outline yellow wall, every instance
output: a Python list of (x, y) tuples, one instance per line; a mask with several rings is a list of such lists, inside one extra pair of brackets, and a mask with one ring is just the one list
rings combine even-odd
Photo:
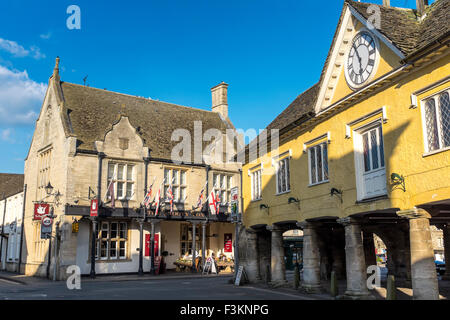
[[(386, 89), (367, 98), (363, 101), (336, 114), (302, 133), (296, 135), (287, 142), (280, 145), (279, 154), (292, 149), (292, 156), (290, 167), (291, 193), (275, 196), (275, 174), (270, 162), (264, 163), (264, 171), (262, 177), (262, 200), (251, 202), (251, 178), (245, 173), (256, 164), (246, 164), (243, 169), (244, 215), (244, 224), (248, 227), (253, 225), (295, 220), (300, 221), (311, 218), (329, 216), (343, 217), (357, 213), (391, 208), (406, 209), (428, 202), (450, 199), (450, 150), (431, 155), (425, 157), (421, 107), (410, 109), (412, 93), (447, 77), (450, 73), (450, 56), (447, 55), (427, 67), (410, 73), (404, 78)], [(353, 138), (345, 139), (345, 124), (383, 107), (386, 107), (388, 121), (382, 125), (384, 141), (388, 198), (364, 204), (357, 204), (355, 167)], [(303, 144), (330, 131), (332, 140), (328, 146), (329, 170), (330, 182), (309, 187), (308, 156), (303, 151)], [(402, 190), (390, 190), (390, 175), (395, 172), (405, 176), (406, 182), (406, 193)], [(332, 187), (344, 190), (342, 205), (339, 198), (329, 196)], [(424, 94), (418, 99), (449, 86), (449, 82)], [(288, 204), (289, 197), (300, 198), (300, 210), (296, 203)], [(261, 204), (269, 205), (269, 210), (260, 208)], [(381, 118), (381, 113), (368, 120)]]
[[(370, 82), (371, 82), (384, 75), (401, 65), (400, 64), (400, 58), (379, 39), (379, 52), (377, 53), (379, 56), (379, 64)], [(342, 67), (333, 97), (331, 100), (331, 104), (336, 102), (348, 95), (354, 92), (348, 85), (345, 76), (345, 67)], [(356, 28), (356, 33), (360, 31), (363, 26), (359, 21)], [(347, 60), (348, 52), (344, 56)]]

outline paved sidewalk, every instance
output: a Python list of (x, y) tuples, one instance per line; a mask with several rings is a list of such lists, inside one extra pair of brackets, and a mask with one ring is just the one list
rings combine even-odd
[(151, 275), (148, 273), (144, 273), (144, 275), (140, 276), (137, 274), (110, 275), (97, 275), (94, 280), (88, 276), (82, 276), (82, 281), (107, 282), (133, 281), (146, 280), (163, 280), (184, 279), (207, 278), (228, 278), (232, 279), (234, 275), (233, 273), (226, 273), (214, 274), (202, 275), (201, 271), (200, 273), (179, 272), (168, 271), (166, 273), (158, 275)]
[[(186, 279), (211, 278), (228, 278), (232, 279), (235, 275), (232, 273), (226, 273), (202, 275), (202, 273), (174, 272), (169, 271), (164, 274), (156, 275), (150, 275), (148, 272), (141, 276), (137, 274), (100, 275), (98, 275), (93, 279), (88, 275), (82, 275), (82, 282), (119, 282), (126, 281), (155, 280), (163, 280)], [(3, 271), (0, 271), (0, 282), (6, 282), (25, 285), (32, 284), (45, 283), (51, 281), (53, 281), (46, 278), (22, 275), (15, 273)]]

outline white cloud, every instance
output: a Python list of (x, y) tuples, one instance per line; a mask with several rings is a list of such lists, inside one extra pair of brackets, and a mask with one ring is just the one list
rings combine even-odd
[(47, 88), (46, 84), (36, 82), (30, 79), (26, 70), (21, 72), (16, 70), (11, 70), (0, 65), (0, 124), (31, 124), (36, 120)]
[(16, 57), (24, 57), (28, 55), (29, 55), (29, 50), (27, 50), (16, 42), (14, 41), (7, 40), (0, 38), (0, 49), (1, 49), (10, 53)]
[(37, 60), (42, 59), (46, 57), (45, 54), (41, 53), (39, 48), (35, 46), (30, 47), (30, 49), (26, 49), (21, 45), (14, 41), (4, 39), (0, 38), (0, 50), (6, 51), (7, 52), (11, 54), (15, 57), (25, 57), (30, 56), (35, 59)]
[(13, 141), (11, 137), (12, 129), (8, 128), (0, 131), (0, 139), (4, 141), (11, 142)]
[(41, 38), (46, 40), (50, 39), (50, 38), (52, 34), (53, 33), (49, 32), (45, 34), (41, 34), (40, 37)]
[(46, 55), (42, 53), (41, 54), (40, 48), (36, 47), (37, 46), (32, 46), (30, 49), (32, 53), (32, 57), (37, 60), (46, 58)]

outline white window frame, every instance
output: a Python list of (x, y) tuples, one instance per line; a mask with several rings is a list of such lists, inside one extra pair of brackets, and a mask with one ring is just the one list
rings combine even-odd
[[(291, 151), (289, 151), (289, 155), (284, 157), (281, 155), (278, 159), (274, 159), (274, 164), (276, 175), (275, 173), (276, 181), (276, 195), (280, 195), (288, 193), (291, 191), (290, 170), (291, 166), (290, 163), (291, 155)], [(286, 170), (284, 171), (286, 182), (286, 190), (283, 190), (279, 191), (279, 171), (280, 163), (281, 161), (285, 161), (289, 164), (285, 166)]]
[[(429, 95), (420, 100), (420, 105), (421, 111), (423, 132), (424, 148), (424, 156), (430, 155), (441, 152), (445, 151), (450, 150), (450, 146), (444, 147), (443, 146), (441, 127), (440, 123), (442, 122), (441, 117), (441, 112), (437, 112), (439, 107), (440, 110), (439, 97), (440, 95), (446, 92), (450, 95), (450, 87), (446, 88), (435, 93)], [(428, 135), (426, 117), (425, 112), (426, 106), (426, 102), (431, 99), (434, 99), (435, 103), (435, 109), (437, 125), (438, 133), (438, 138), (439, 148), (435, 150), (430, 150), (428, 142)]]
[[(97, 224), (99, 229), (97, 230), (96, 249), (95, 259), (98, 261), (119, 261), (128, 259), (128, 243), (129, 239), (128, 234), (129, 229), (128, 222), (124, 221), (116, 220), (118, 221), (101, 221)], [(106, 231), (107, 232), (106, 243), (107, 243), (106, 252), (107, 253), (106, 257), (101, 257), (101, 241), (102, 243), (101, 233), (105, 224), (108, 227)], [(117, 234), (115, 238), (111, 238), (111, 224), (116, 222), (117, 226)], [(115, 241), (117, 245), (116, 246), (116, 257), (110, 257), (111, 251), (111, 241)], [(125, 238), (120, 238), (120, 227), (121, 223), (125, 225)], [(125, 243), (125, 256), (120, 256), (120, 244), (121, 242)]]
[[(136, 195), (136, 178), (135, 180), (136, 174), (136, 164), (130, 163), (125, 163), (112, 161), (108, 162), (107, 171), (107, 188), (109, 185), (111, 180), (109, 175), (109, 171), (110, 165), (114, 166), (113, 179), (112, 179), (114, 186), (115, 200), (134, 200)], [(119, 165), (123, 165), (124, 167), (123, 175), (123, 179), (118, 179), (118, 169)], [(132, 175), (131, 180), (128, 180), (128, 168), (130, 165), (132, 168)], [(119, 197), (118, 183), (123, 183), (122, 193)], [(128, 185), (132, 185), (131, 192), (131, 197), (128, 197), (127, 194)], [(109, 192), (108, 193), (108, 199), (111, 199)]]
[[(251, 181), (251, 197), (252, 201), (257, 201), (262, 200), (262, 169), (260, 168), (255, 170), (250, 173)], [(255, 187), (255, 179), (257, 179), (257, 183)]]
[[(231, 200), (231, 190), (234, 186), (234, 182), (233, 175), (229, 174), (221, 173), (216, 172), (218, 173), (213, 173), (213, 188), (214, 186), (216, 192), (219, 191), (220, 195), (221, 205), (229, 205), (229, 204)], [(219, 182), (217, 185), (215, 177), (219, 177)], [(222, 196), (225, 194), (226, 195), (226, 199)], [(225, 185), (223, 184), (223, 180), (225, 181)], [(231, 182), (230, 184), (230, 180), (231, 178)]]
[[(307, 153), (308, 157), (308, 162), (309, 182), (309, 186), (313, 186), (321, 184), (328, 183), (329, 181), (329, 160), (328, 162), (329, 156), (329, 146), (328, 140), (324, 142), (320, 143), (310, 146)], [(323, 180), (319, 181), (317, 164), (317, 154), (316, 150), (320, 145), (321, 147), (322, 169), (322, 179)], [(313, 182), (311, 157), (311, 153), (314, 149), (316, 165), (316, 175), (315, 173), (316, 182)], [(325, 163), (324, 159), (323, 146), (326, 146), (327, 150), (327, 157), (326, 161), (327, 165), (327, 179), (324, 179), (325, 175), (325, 168), (324, 163)]]
[[(166, 176), (165, 171), (169, 171), (169, 181), (166, 180), (164, 184), (164, 196), (163, 198), (166, 203), (169, 203), (170, 201), (167, 197), (167, 189), (171, 183), (173, 179), (173, 175), (175, 171), (177, 175), (177, 183), (173, 183), (172, 186), (172, 192), (174, 192), (174, 188), (178, 188), (178, 192), (177, 197), (175, 197), (175, 193), (173, 193), (174, 197), (173, 202), (176, 203), (184, 203), (186, 199), (182, 197), (182, 189), (184, 189), (184, 194), (187, 195), (187, 170), (165, 167), (167, 168), (164, 168), (164, 177)], [(183, 185), (181, 182), (181, 178), (183, 172), (185, 176), (185, 182)]]

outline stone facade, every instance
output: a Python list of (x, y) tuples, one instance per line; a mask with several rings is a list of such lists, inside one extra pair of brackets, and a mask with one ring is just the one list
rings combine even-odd
[[(209, 183), (204, 195), (205, 200), (215, 183), (222, 193), (222, 202), (229, 201), (231, 187), (240, 187), (240, 163), (177, 163), (168, 158), (153, 158), (151, 151), (164, 137), (156, 137), (150, 141), (140, 134), (149, 128), (135, 127), (131, 122), (134, 116), (127, 112), (127, 106), (123, 105), (115, 120), (102, 135), (95, 139), (93, 150), (80, 148), (84, 141), (79, 139), (82, 133), (77, 133), (76, 122), (83, 124), (89, 118), (102, 124), (102, 119), (96, 117), (96, 110), (84, 110), (89, 113), (75, 115), (67, 110), (67, 105), (78, 103), (70, 94), (64, 96), (64, 89), (71, 86), (61, 85), (59, 77), (58, 60), (46, 94), (25, 165), (25, 183), (28, 189), (25, 207), (25, 220), (24, 263), (21, 271), (28, 275), (46, 276), (48, 272), (52, 274), (56, 265), (58, 280), (67, 277), (66, 270), (70, 265), (78, 265), (84, 275), (91, 272), (92, 223), (88, 216), (92, 198), (98, 198), (101, 204), (96, 243), (98, 257), (95, 266), (95, 273), (138, 272), (140, 253), (140, 238), (150, 234), (150, 222), (144, 222), (143, 233), (140, 233), (138, 219), (143, 216), (141, 205), (148, 187), (153, 184), (153, 196), (162, 185), (162, 195), (169, 181), (163, 182), (166, 172), (179, 178), (174, 183), (174, 190), (183, 191), (174, 205), (175, 222), (162, 220), (156, 224), (155, 234), (159, 235), (160, 250), (167, 251), (166, 263), (168, 268), (175, 268), (173, 262), (183, 254), (181, 247), (181, 224), (190, 222), (188, 217), (183, 218), (197, 203), (198, 196), (208, 179)], [(40, 222), (33, 220), (34, 203), (40, 201), (49, 202), (54, 210), (55, 222), (60, 228), (60, 241), (52, 243), (51, 268), (47, 269), (49, 241), (40, 239)], [(225, 253), (224, 234), (231, 234), (234, 240), (234, 227), (230, 222), (228, 215), (223, 222), (209, 221), (207, 239), (208, 252), (233, 258), (234, 250)], [(219, 132), (228, 126), (229, 118), (220, 119), (218, 115), (192, 109), (191, 116), (194, 112), (215, 123), (222, 123)], [(114, 209), (110, 197), (106, 197), (110, 179), (114, 179), (116, 198)], [(94, 89), (77, 87), (78, 92), (85, 93), (85, 100), (100, 93)], [(123, 98), (120, 94), (101, 91), (101, 95), (106, 99)], [(44, 187), (50, 182), (54, 188), (52, 195), (47, 196)], [(150, 267), (150, 257), (143, 257), (143, 268), (147, 271)], [(186, 113), (188, 108), (171, 106), (175, 110)], [(106, 251), (108, 257), (114, 256), (117, 261), (102, 258)], [(73, 232), (73, 223), (79, 224), (78, 232)], [(121, 230), (115, 228), (127, 228), (126, 236)], [(156, 104), (156, 108), (165, 108), (164, 104)], [(70, 120), (71, 116), (85, 118)], [(102, 241), (103, 234), (109, 239)], [(170, 205), (164, 202), (166, 210)], [(197, 244), (196, 251), (202, 246)]]

